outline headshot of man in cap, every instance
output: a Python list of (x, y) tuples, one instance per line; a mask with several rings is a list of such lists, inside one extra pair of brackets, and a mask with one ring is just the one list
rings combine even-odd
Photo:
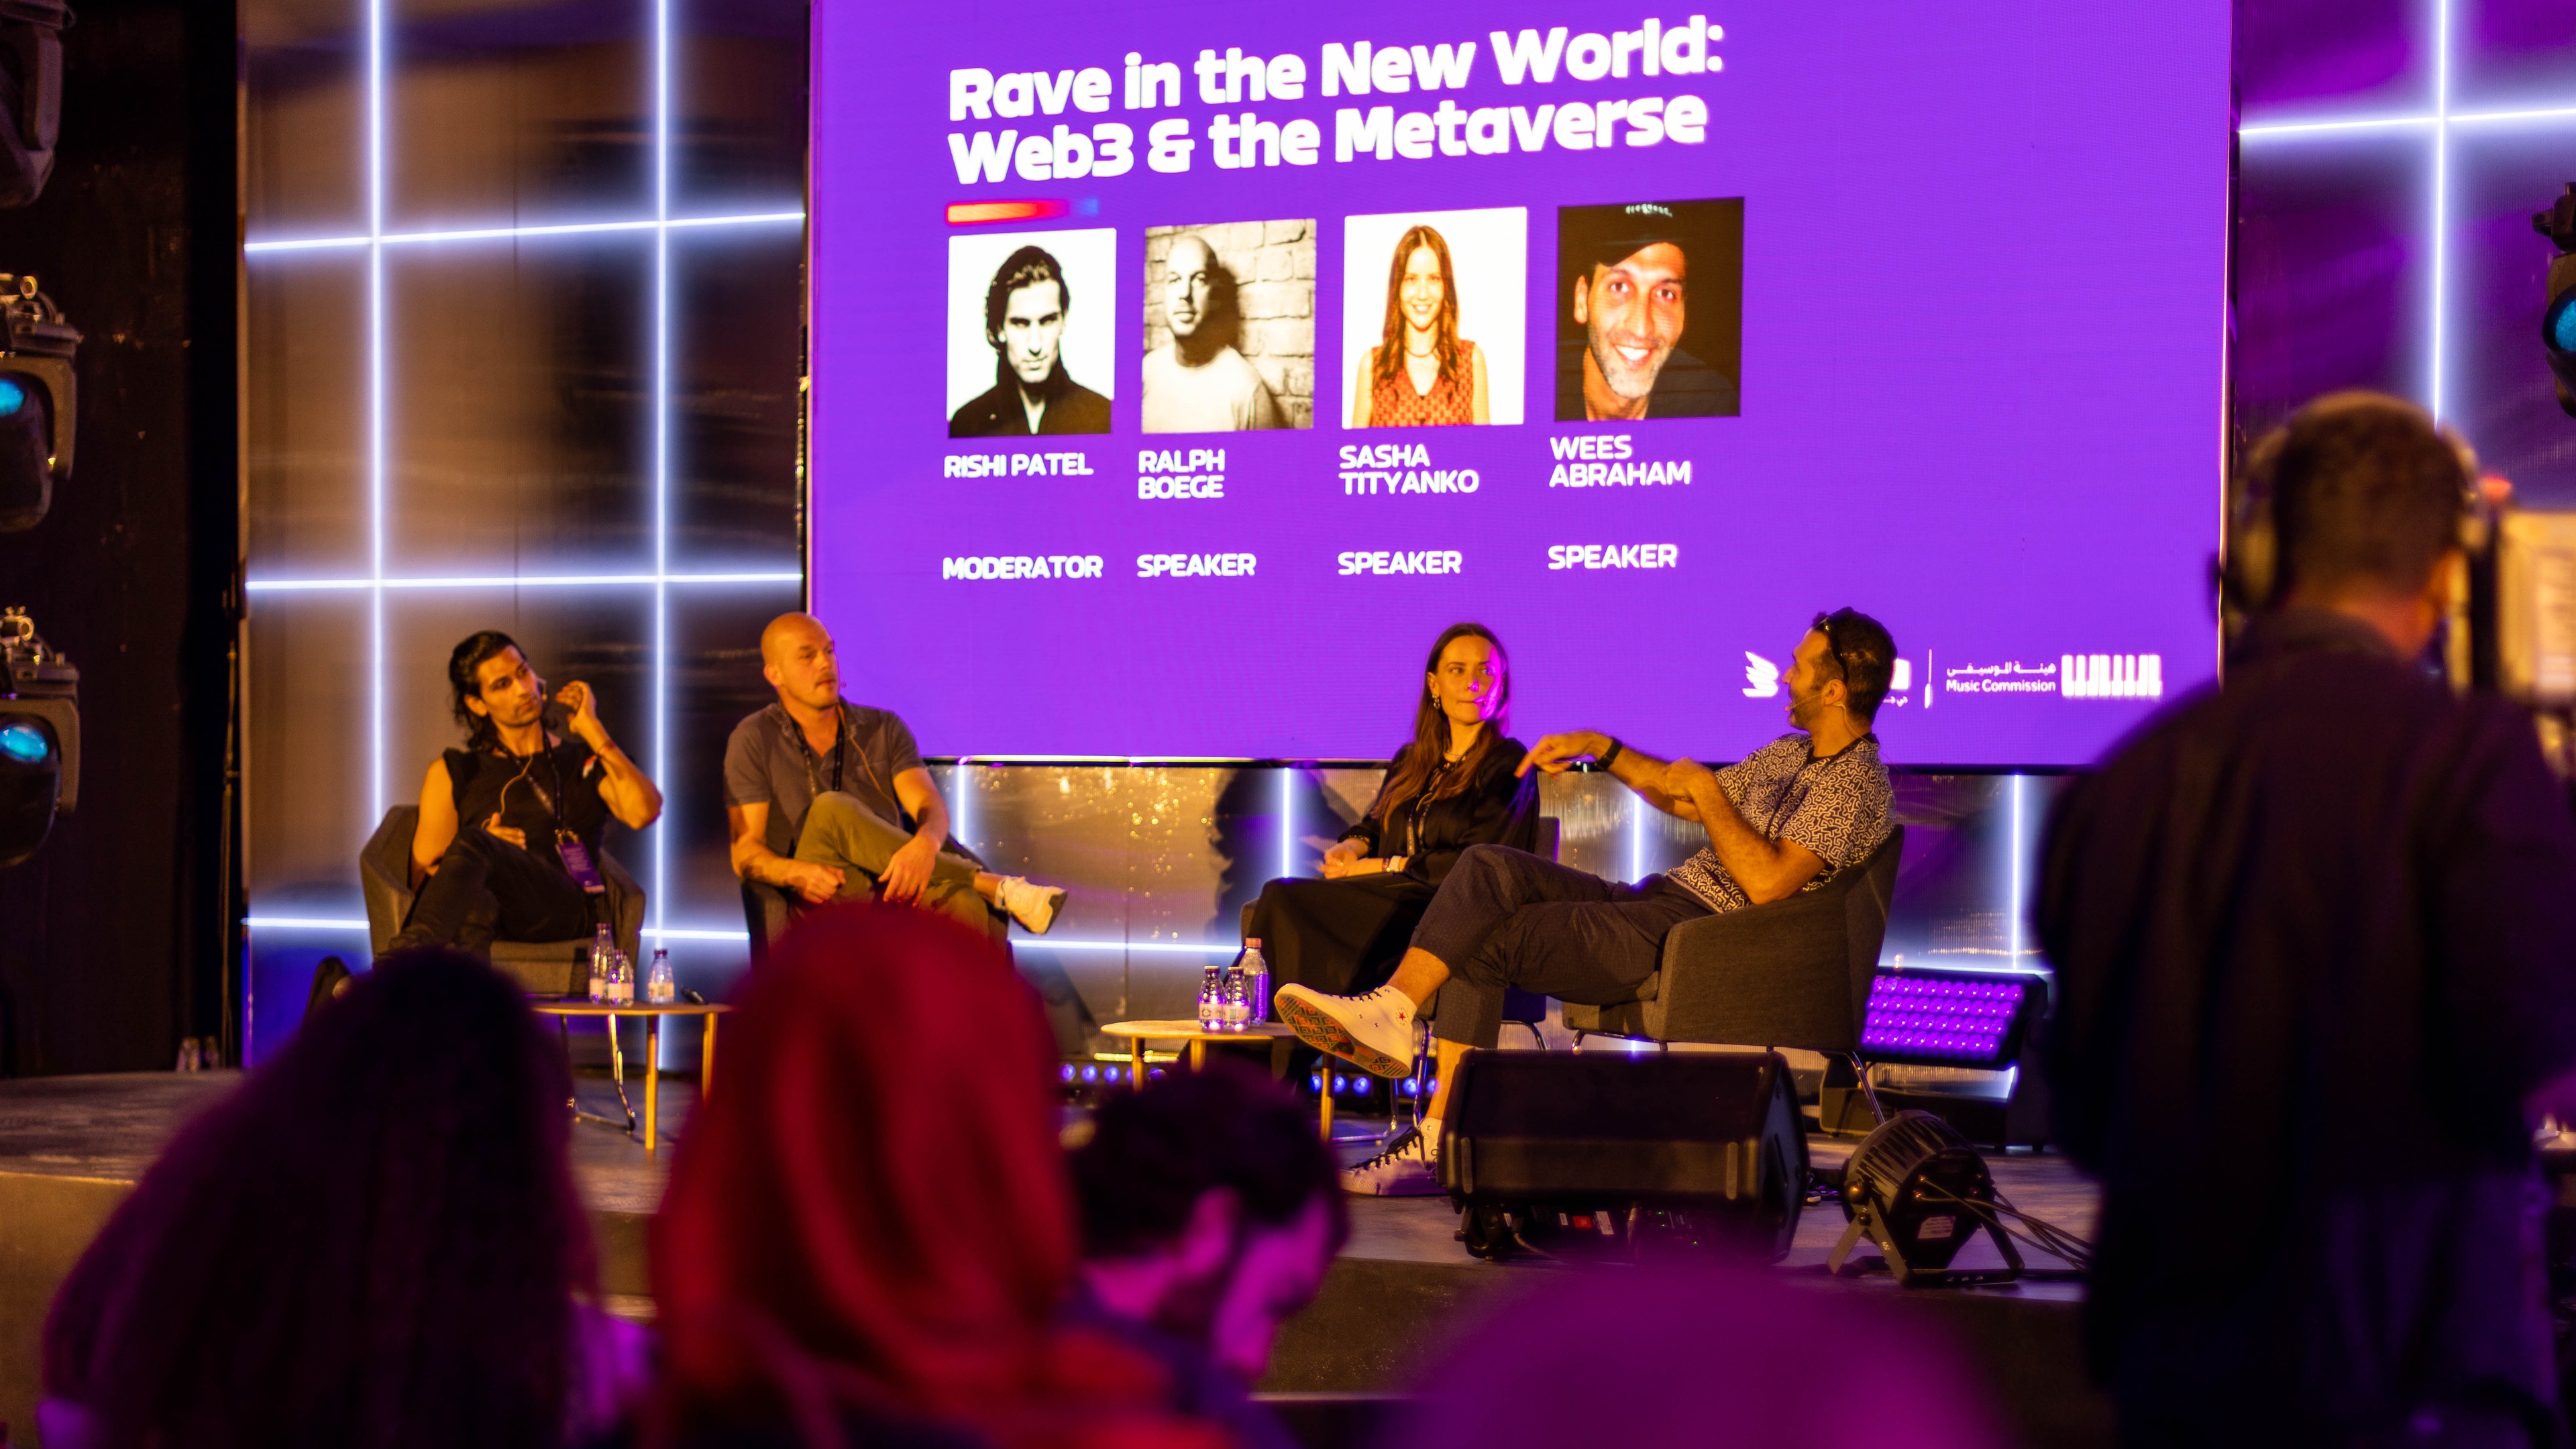
[[(1734, 354), (1741, 261), (1741, 204), (1738, 200), (1565, 208), (1560, 214), (1560, 255), (1567, 274), (1568, 313), (1561, 328), (1556, 417), (1560, 421), (1610, 421), (1735, 415), (1741, 410), (1731, 354), (1724, 365), (1682, 347), (1685, 340), (1727, 332), (1725, 353)], [(1704, 321), (1700, 334), (1688, 332), (1694, 316)]]

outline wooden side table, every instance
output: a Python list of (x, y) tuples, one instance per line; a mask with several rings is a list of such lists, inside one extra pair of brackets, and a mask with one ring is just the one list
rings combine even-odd
[[(1130, 1084), (1140, 1088), (1144, 1085), (1147, 1041), (1186, 1042), (1188, 1066), (1194, 1073), (1203, 1066), (1206, 1043), (1269, 1040), (1273, 1078), (1285, 1078), (1292, 1048), (1298, 1039), (1293, 1028), (1279, 1021), (1252, 1023), (1239, 1030), (1207, 1030), (1195, 1019), (1117, 1021), (1100, 1027), (1103, 1034), (1130, 1042)], [(1332, 1139), (1333, 1096), (1328, 1076), (1319, 1098), (1319, 1130), (1328, 1144)], [(1324, 1058), (1328, 1074), (1337, 1058)]]
[[(732, 1009), (728, 1004), (683, 1002), (612, 1004), (568, 999), (531, 1001), (537, 1012), (559, 1018), (599, 1017), (607, 1020), (611, 1039), (614, 1074), (623, 1098), (623, 1065), (616, 1034), (619, 1018), (642, 1017), (646, 1022), (646, 1074), (643, 1119), (643, 1146), (649, 1154), (658, 1147), (658, 1050), (663, 1016), (702, 1018), (702, 1052), (700, 1076), (700, 1103), (710, 1095), (715, 1074), (718, 1018)], [(631, 1134), (635, 1127), (631, 1110), (627, 1129)]]

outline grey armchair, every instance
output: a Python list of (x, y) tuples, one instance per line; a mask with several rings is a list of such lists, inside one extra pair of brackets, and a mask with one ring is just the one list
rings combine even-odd
[[(408, 915), (415, 897), (409, 883), (411, 849), (418, 822), (417, 805), (392, 806), (360, 855), (360, 868), (372, 950), (381, 955)], [(585, 938), (553, 942), (495, 941), (490, 954), (493, 964), (532, 993), (546, 995), (583, 994), (587, 989), (581, 954), (591, 943)], [(615, 941), (632, 958), (640, 958), (640, 931), (646, 894), (630, 874), (603, 847), (596, 862), (608, 887), (608, 918)]]
[(1635, 999), (1607, 1005), (1564, 1004), (1560, 1019), (1569, 1030), (1657, 1041), (1796, 1048), (1849, 1058), (1867, 1095), (1867, 1072), (1859, 1057), (1862, 1021), (1885, 932), (1905, 832), (1900, 826), (1872, 855), (1819, 888), (1762, 906), (1686, 921), (1667, 935), (1659, 971), (1645, 982)]

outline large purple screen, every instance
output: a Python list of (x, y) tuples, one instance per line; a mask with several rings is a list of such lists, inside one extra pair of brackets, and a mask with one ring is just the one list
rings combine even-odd
[(1715, 5), (1662, 12), (1578, 0), (1450, 6), (994, 3), (887, 6), (825, 0), (815, 7), (811, 315), (811, 578), (815, 607), (839, 637), (846, 694), (900, 711), (935, 755), (1382, 758), (1406, 738), (1430, 640), (1453, 621), (1487, 623), (1509, 652), (1515, 734), (1601, 727), (1654, 752), (1734, 758), (1781, 730), (1789, 654), (1814, 612), (1851, 604), (1888, 625), (1903, 661), (1877, 727), (1890, 759), (1918, 765), (2080, 764), (2215, 664), (2208, 567), (2219, 515), (2228, 186), (2229, 5), (1997, 6), (1979, 0)]

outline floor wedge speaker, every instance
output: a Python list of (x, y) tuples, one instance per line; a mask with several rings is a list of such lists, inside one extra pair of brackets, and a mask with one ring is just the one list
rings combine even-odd
[(1774, 1052), (1574, 1053), (1474, 1051), (1458, 1069), (1439, 1149), (1439, 1176), (1463, 1219), (1458, 1238), (1479, 1258), (1539, 1256), (1604, 1262), (1713, 1258), (1774, 1263), (1789, 1252), (1806, 1194), (1809, 1158), (1786, 1060)]

